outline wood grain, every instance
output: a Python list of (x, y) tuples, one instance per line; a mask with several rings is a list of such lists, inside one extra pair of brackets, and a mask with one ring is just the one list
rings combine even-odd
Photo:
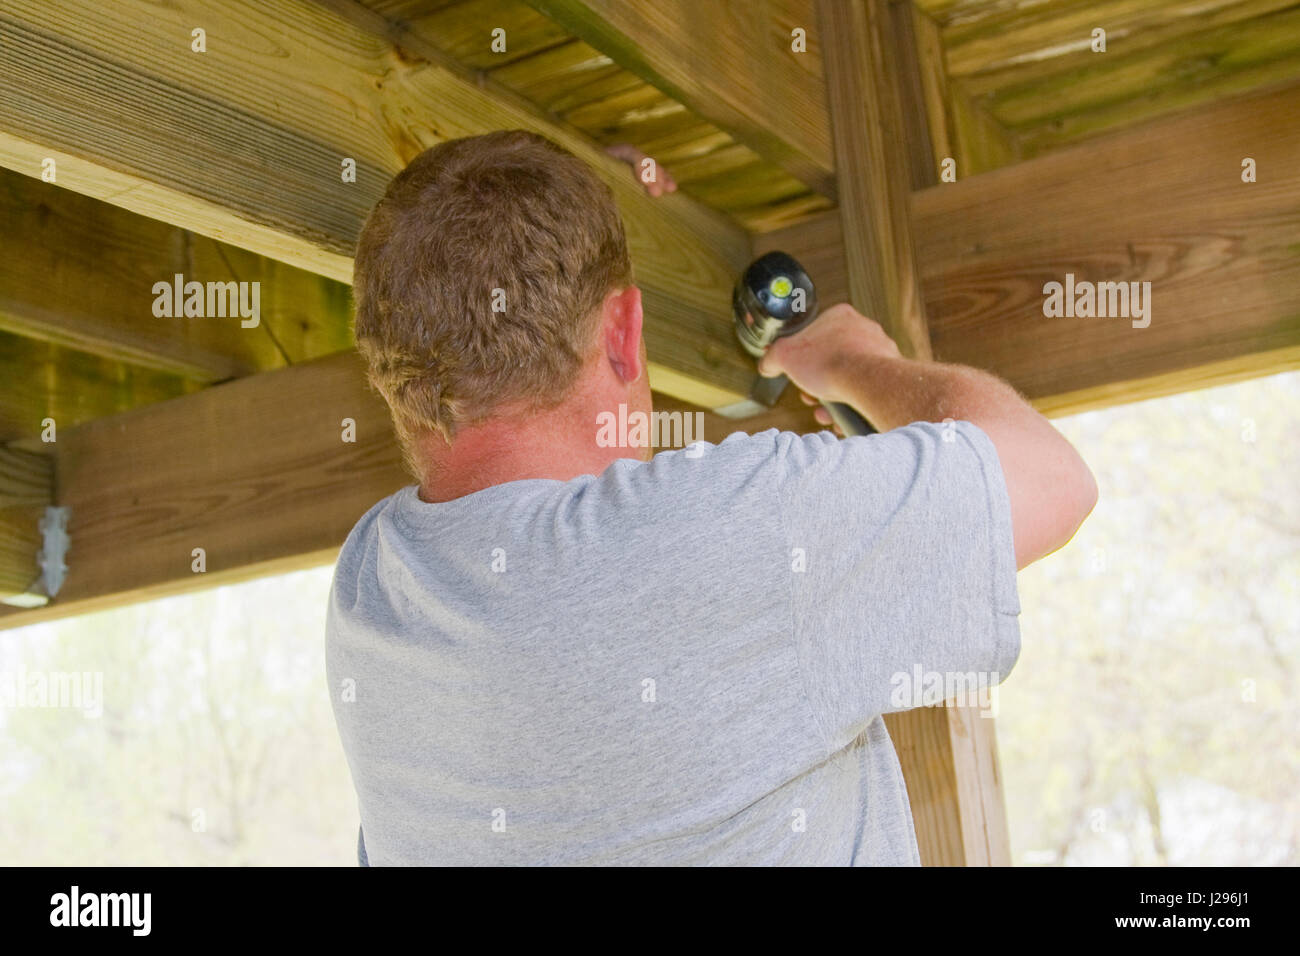
[(986, 108), (1004, 126), (1010, 129), (1026, 156), (1034, 156), (1055, 148), (1230, 97), (1300, 80), (1300, 9), (1295, 8), (1182, 36), (1167, 43), (1130, 52), (1119, 42), (1085, 64), (1037, 83), (1020, 83), (985, 98)]
[[(1066, 414), (1295, 368), (1300, 331), (1300, 131), (1289, 119), (1300, 111), (1300, 87), (1288, 87), (1221, 103), (913, 195), (914, 236), (936, 358), (982, 367), (1006, 379), (1046, 412)], [(1153, 317), (1149, 328), (1135, 329), (1125, 320), (1043, 317), (1044, 283), (1063, 280), (1066, 272), (1090, 281), (1152, 281)], [(824, 302), (834, 301), (848, 285), (836, 248), (842, 243), (834, 216), (825, 216), (761, 238), (760, 248), (783, 247), (794, 256), (808, 256)], [(1241, 182), (1241, 159), (1257, 159), (1259, 183)]]
[(180, 396), (200, 387), (195, 380), (86, 353), (49, 342), (27, 338), (0, 331), (0, 382), (6, 385), (0, 392), (0, 443), (38, 439), (44, 418), (53, 418), (59, 429), (141, 405)]
[[(0, 609), (0, 629), (331, 562), (357, 519), (377, 501), (411, 481), (403, 469), (385, 403), (368, 388), (358, 355), (342, 353), (283, 369), (267, 372), (61, 430), (57, 445), (39, 447), (56, 461), (56, 503), (71, 507), (69, 577), (56, 601), (39, 610)], [(706, 412), (706, 440), (717, 441), (736, 430), (760, 431), (770, 427), (815, 427), (810, 413), (792, 392), (769, 415), (739, 423), (661, 395), (654, 396), (658, 409)], [(207, 572), (191, 571), (191, 551), (198, 546), (206, 550)], [(30, 479), (14, 480), (14, 494), (25, 502), (31, 494)], [(342, 419), (356, 422), (356, 443), (342, 441)], [(15, 538), (16, 554), (32, 551), (31, 540)]]
[(40, 572), (36, 557), (40, 544), (39, 521), (44, 509), (53, 500), (53, 467), (49, 457), (0, 446), (0, 599), (23, 593)]
[[(910, 129), (903, 116), (909, 77), (916, 75), (916, 47), (900, 47), (888, 3), (883, 0), (846, 4), (824, 0), (817, 5), (827, 80), (827, 97), (832, 117), (840, 201), (840, 216), (851, 303), (880, 322), (906, 355), (929, 358), (930, 348), (913, 255), (907, 198), (914, 169), (909, 150), (926, 151), (920, 165), (936, 174), (928, 143), (907, 142)], [(924, 110), (924, 103), (908, 104)]]
[[(1228, 359), (1272, 353), (1300, 343), (1300, 250), (1294, 240), (1300, 228), (1300, 128), (1284, 120), (1300, 111), (1300, 86), (1215, 105), (915, 196), (916, 236), (936, 356), (991, 369), (1034, 399), (1177, 372)], [(1069, 272), (1079, 281), (1151, 281), (1152, 313), (1150, 328), (1134, 328), (1128, 319), (1044, 318), (1044, 283), (1063, 280)], [(1242, 183), (1242, 157), (1253, 157), (1262, 172), (1257, 183)]]
[[(0, 329), (107, 358), (208, 384), (351, 347), (350, 302), (347, 286), (53, 185), (0, 169), (0, 217), (10, 226), (0, 237)], [(201, 282), (247, 281), (259, 283), (260, 318), (257, 327), (243, 328), (239, 318), (161, 318), (153, 315), (154, 283), (172, 283), (176, 274)]]
[[(457, 71), (399, 32), (406, 45), (398, 49), (388, 23), (359, 5), (335, 4), (350, 16), (295, 0), (269, 6), (240, 1), (217, 8), (190, 0), (159, 6), (140, 0), (126, 0), (111, 7), (79, 0), (53, 6), (14, 0), (0, 18), (0, 164), (32, 174), (47, 155), (59, 160), (60, 185), (339, 280), (350, 279), (350, 253), (362, 220), (392, 175), (423, 148), (446, 138), (501, 128), (530, 128), (546, 133), (588, 161), (611, 183), (626, 220), (638, 281), (673, 309), (648, 316), (648, 323), (671, 328), (656, 341), (709, 341), (709, 355), (655, 354), (653, 360), (684, 372), (703, 363), (715, 371), (709, 386), (742, 398), (754, 373), (727, 324), (731, 283), (748, 258), (748, 237), (725, 218), (681, 195), (655, 200), (647, 196), (625, 166), (605, 156), (583, 135), (556, 123), (519, 98), (484, 89), (471, 74)], [(208, 53), (192, 53), (188, 37), (195, 24), (206, 25)], [(339, 164), (345, 155), (357, 160), (357, 183), (342, 183)]]
[[(840, 218), (850, 301), (882, 323), (908, 357), (931, 357), (917, 265), (913, 257), (908, 200), (909, 190), (934, 183), (939, 175), (926, 114), (925, 89), (911, 9), (876, 0), (850, 5), (827, 0), (819, 5), (841, 198)], [(984, 866), (1009, 858), (1002, 792), (996, 781), (996, 753), (986, 731), (971, 724), (973, 710), (929, 707), (886, 716), (885, 723), (896, 748), (907, 790), (922, 864)]]
[(530, 4), (615, 61), (700, 116), (722, 128), (804, 184), (829, 197), (834, 197), (834, 163), (824, 88), (816, 75), (805, 71), (796, 60), (809, 54), (792, 52), (790, 34), (776, 35), (769, 29), (772, 2), (761, 0), (756, 4), (700, 3), (689, 0), (669, 0), (652, 4), (634, 4), (604, 0), (529, 0)]

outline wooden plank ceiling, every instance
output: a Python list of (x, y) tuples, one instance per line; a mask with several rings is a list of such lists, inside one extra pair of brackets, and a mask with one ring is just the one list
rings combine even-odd
[[(1300, 79), (1300, 3), (1291, 0), (918, 0), (918, 6), (939, 23), (949, 81), (955, 93), (991, 119), (1011, 147), (1007, 159), (1026, 158), (1218, 99)], [(1105, 30), (1105, 53), (1092, 50), (1092, 30)]]
[[(835, 192), (829, 120), (814, 0), (721, 0), (705, 4), (631, 4), (602, 0), (319, 0), (319, 5), (358, 24), (358, 11), (392, 27), (387, 37), (417, 65), (431, 49), (491, 91), (508, 91), (562, 128), (599, 145), (633, 144), (667, 168), (699, 210), (732, 225), (725, 265), (735, 258), (736, 235), (780, 235), (833, 214)], [(9, 222), (0, 272), (0, 442), (33, 438), (47, 414), (69, 425), (344, 349), (349, 345), (347, 287), (305, 270), (344, 279), (346, 241), (360, 193), (320, 198), (335, 217), (305, 225), (329, 240), (327, 268), (296, 252), (285, 266), (257, 235), (195, 218), (194, 232), (144, 218), (182, 207), (145, 197), (134, 207), (119, 195), (147, 197), (150, 191), (104, 179), (90, 189), (61, 174), (59, 187), (33, 181), (39, 169), (17, 154), (4, 160), (23, 175), (0, 170), (0, 199)], [(935, 153), (956, 152), (963, 178), (1234, 95), (1300, 79), (1300, 0), (919, 0), (918, 40), (949, 130), (935, 129)], [(197, 272), (209, 280), (262, 278), (284, 301), (264, 304), (264, 327), (249, 335), (237, 329), (155, 321), (134, 301), (158, 276)], [(661, 293), (658, 312), (669, 317), (655, 340), (665, 371), (686, 382), (677, 397), (698, 394), (694, 381), (717, 385), (717, 405), (744, 388), (744, 361), (726, 341), (725, 313), (707, 328), (689, 306)], [(316, 79), (292, 66), (284, 103)], [(719, 266), (698, 299), (710, 307), (721, 301)], [(694, 213), (686, 222), (710, 243), (722, 233)], [(792, 30), (806, 30), (807, 52), (788, 55)], [(1106, 29), (1106, 53), (1091, 50), (1092, 29)], [(107, 197), (146, 215), (136, 219), (98, 200)], [(267, 78), (226, 76), (233, 91)], [(492, 29), (505, 30), (506, 50), (492, 49)], [(230, 232), (231, 245), (199, 235)], [(362, 151), (383, 154), (361, 134)]]

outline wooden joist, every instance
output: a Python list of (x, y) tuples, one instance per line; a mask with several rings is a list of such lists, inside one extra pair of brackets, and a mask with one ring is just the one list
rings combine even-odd
[[(920, 88), (915, 47), (898, 44), (897, 25), (887, 0), (867, 0), (853, 4), (818, 0), (818, 18), (822, 36), (828, 100), (832, 115), (840, 201), (839, 213), (850, 301), (861, 311), (879, 321), (905, 355), (928, 359), (930, 350), (910, 234), (908, 200), (913, 176), (924, 175), (911, 168), (909, 144), (927, 154), (922, 165), (935, 172), (928, 143), (908, 144), (908, 135), (918, 130), (907, 122), (903, 96)], [(923, 109), (924, 103), (909, 101), (909, 107)]]
[[(27, 176), (0, 169), (0, 217), (8, 226), (0, 236), (0, 330), (207, 384), (350, 348), (348, 286)], [(156, 282), (173, 286), (177, 273), (187, 281), (257, 283), (258, 323), (245, 327), (239, 317), (158, 317), (154, 312)], [(40, 380), (12, 381), (14, 387), (41, 388)]]
[[(326, 6), (295, 0), (269, 5), (241, 2), (217, 6), (189, 0), (158, 6), (145, 0), (126, 0), (109, 6), (90, 0), (69, 0), (54, 7), (31, 0), (12, 0), (0, 15), (0, 165), (38, 176), (46, 159), (55, 160), (59, 185), (332, 278), (350, 282), (352, 248), (361, 223), (391, 177), (422, 149), (443, 139), (503, 128), (529, 128), (550, 136), (592, 164), (610, 181), (626, 220), (638, 280), (646, 292), (651, 370), (667, 369), (669, 386), (682, 398), (726, 404), (744, 398), (755, 373), (726, 322), (731, 284), (748, 259), (748, 235), (724, 218), (682, 196), (649, 198), (624, 165), (606, 156), (588, 139), (503, 90), (481, 87), (471, 73), (459, 70), (360, 4), (337, 2)], [(191, 48), (195, 29), (205, 30), (205, 53)], [(356, 161), (356, 182), (343, 180), (344, 160)]]
[[(819, 10), (841, 198), (839, 214), (849, 299), (855, 307), (879, 320), (907, 357), (930, 358), (930, 347), (910, 229), (908, 202), (911, 189), (935, 182), (939, 175), (930, 130), (946, 126), (936, 118), (926, 121), (925, 83), (910, 9), (881, 0), (842, 5), (838, 0), (819, 0)], [(895, 744), (908, 793), (922, 865), (999, 865), (1009, 863), (1009, 849), (992, 720), (981, 718), (973, 707), (923, 707), (887, 716), (885, 723)]]
[[(1158, 31), (1135, 30), (1131, 35), (1115, 32), (1103, 55), (1086, 48), (1069, 58), (1074, 67), (1037, 79), (1020, 79), (1015, 71), (1001, 78), (1004, 85), (979, 98), (985, 108), (1015, 139), (1026, 158), (1125, 127), (1136, 127), (1150, 120), (1247, 92), (1300, 80), (1300, 10), (1294, 6), (1267, 14), (1256, 4), (1254, 18), (1231, 20), (1213, 28), (1214, 18), (1202, 18), (1204, 11), (1189, 19), (1200, 27), (1155, 45)], [(1228, 10), (1239, 14), (1244, 3)], [(983, 87), (993, 78), (981, 78)]]
[[(77, 613), (330, 561), (355, 521), (376, 501), (407, 483), (384, 402), (367, 388), (359, 356), (350, 352), (204, 389), (200, 392), (100, 419), (61, 432), (48, 451), (55, 456), (57, 504), (71, 508), (69, 574), (56, 603), (31, 611), (5, 610), (0, 626)], [(203, 549), (203, 571), (195, 571), (195, 549)], [(347, 418), (354, 422), (355, 442), (347, 442)]]
[[(1300, 127), (1276, 119), (1300, 113), (1300, 87), (1291, 86), (1213, 105), (1056, 152), (1027, 162), (919, 192), (912, 198), (914, 238), (935, 357), (985, 368), (1008, 380), (1045, 412), (1062, 414), (1300, 367), (1300, 254), (1294, 240), (1300, 228)], [(1044, 286), (1067, 278), (1092, 282), (1151, 282), (1151, 322), (1147, 328), (1134, 328), (1132, 318), (1045, 317)], [(808, 259), (823, 302), (847, 298), (839, 222), (827, 215), (760, 239), (759, 249), (778, 247)], [(1257, 183), (1242, 182), (1243, 159), (1255, 159)]]
[(980, 15), (954, 16), (944, 30), (951, 74), (964, 80), (977, 78), (990, 81), (972, 86), (972, 92), (987, 92), (993, 83), (1009, 86), (1097, 64), (1097, 55), (1091, 51), (1092, 31), (1100, 26), (1107, 34), (1106, 58), (1161, 46), (1169, 47), (1185, 37), (1219, 27), (1261, 17), (1293, 5), (1294, 0), (1093, 0), (1082, 3), (1053, 1), (1029, 6), (986, 2)]
[[(999, 3), (991, 0), (957, 3), (922, 0), (922, 6), (940, 20), (954, 103), (969, 141), (983, 150), (985, 160), (1002, 155), (1000, 162), (978, 162), (966, 172), (979, 172), (1108, 132), (1235, 95), (1300, 78), (1300, 37), (1294, 0), (1103, 0), (1088, 2)], [(1094, 30), (1105, 32), (1105, 51), (1094, 50)]]
[(529, 4), (619, 64), (725, 131), (824, 196), (835, 197), (834, 164), (825, 92), (816, 55), (793, 51), (793, 29), (802, 27), (806, 34), (815, 34), (811, 4), (786, 0), (762, 0), (754, 4), (699, 3), (695, 0), (664, 0), (648, 5), (609, 0), (528, 0)]
[(145, 404), (180, 396), (201, 387), (195, 380), (108, 359), (47, 341), (42, 341), (0, 331), (0, 382), (7, 386), (0, 390), (0, 442), (40, 443), (39, 437), (49, 419), (57, 429)]
[[(54, 445), (32, 445), (54, 459), (57, 504), (71, 508), (69, 575), (55, 603), (29, 611), (0, 607), (0, 629), (331, 562), (352, 526), (375, 502), (412, 481), (403, 469), (386, 406), (367, 386), (360, 358), (352, 351), (257, 375), (61, 430)], [(46, 501), (31, 497), (30, 469), (48, 466), (45, 456), (25, 454), (8, 460), (0, 451), (0, 525), (13, 545), (0, 552), (0, 581), (20, 588), (38, 543), (32, 506)], [(747, 431), (797, 427), (812, 420), (792, 393), (771, 415), (742, 423)], [(742, 424), (705, 412), (703, 439), (716, 443)], [(656, 408), (668, 411), (704, 411), (656, 394)], [(12, 539), (2, 506), (7, 501), (17, 510)], [(194, 571), (195, 548), (203, 549), (204, 571)], [(7, 460), (25, 465), (23, 480)]]
[(45, 507), (52, 503), (53, 489), (52, 463), (48, 457), (10, 448), (0, 445), (0, 600), (26, 593), (40, 573), (36, 557), (41, 541), (38, 524)]

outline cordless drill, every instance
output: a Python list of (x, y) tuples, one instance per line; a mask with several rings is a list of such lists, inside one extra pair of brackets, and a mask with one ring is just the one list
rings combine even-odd
[[(777, 339), (796, 334), (811, 325), (818, 315), (815, 286), (805, 270), (792, 256), (773, 250), (750, 263), (733, 290), (733, 317), (736, 333), (744, 349), (758, 360)], [(833, 421), (846, 436), (874, 434), (877, 430), (848, 404), (829, 402), (823, 404)], [(759, 378), (754, 387), (753, 398), (769, 407), (774, 404), (789, 381), (785, 375), (772, 378)]]

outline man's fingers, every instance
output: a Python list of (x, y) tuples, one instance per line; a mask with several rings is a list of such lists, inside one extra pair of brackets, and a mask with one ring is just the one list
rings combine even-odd
[(633, 175), (651, 197), (657, 198), (677, 190), (675, 179), (662, 167), (656, 164), (653, 168), (654, 178), (647, 181), (642, 174), (649, 167), (644, 161), (652, 158), (631, 144), (617, 144), (605, 148), (605, 153), (628, 164), (631, 168)]
[(830, 414), (823, 406), (818, 405), (814, 411), (814, 418), (819, 424), (826, 425), (832, 425), (832, 420)]

